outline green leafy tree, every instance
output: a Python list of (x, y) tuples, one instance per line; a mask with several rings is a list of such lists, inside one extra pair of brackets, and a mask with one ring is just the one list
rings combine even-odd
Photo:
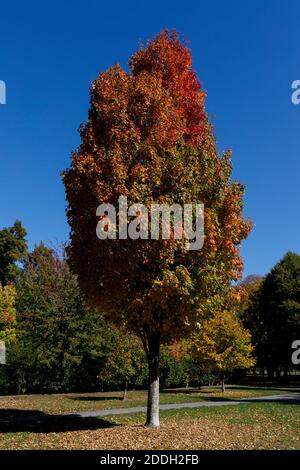
[(14, 370), (13, 374), (19, 384), (18, 388), (22, 391), (28, 390), (35, 391), (47, 390), (51, 391), (68, 390), (73, 388), (82, 389), (92, 385), (91, 380), (97, 385), (97, 375), (102, 359), (105, 355), (105, 346), (108, 333), (103, 318), (85, 307), (75, 276), (70, 273), (67, 263), (55, 252), (41, 244), (34, 249), (25, 265), (24, 270), (18, 277), (16, 306), (17, 310), (17, 341), (10, 355), (10, 367)]
[(15, 280), (16, 276), (20, 272), (20, 268), (16, 263), (24, 261), (27, 253), (26, 231), (19, 220), (17, 220), (12, 227), (3, 228), (0, 232), (0, 284), (5, 285)]
[(124, 386), (123, 400), (126, 400), (128, 387), (131, 383), (136, 384), (140, 375), (144, 378), (145, 372), (146, 360), (144, 352), (139, 338), (125, 331), (114, 328), (113, 333), (113, 345), (109, 353), (107, 354), (103, 369), (99, 378), (108, 380), (113, 386), (122, 382)]
[(160, 365), (161, 375), (161, 381), (164, 387), (181, 387), (183, 386), (188, 387), (189, 385), (193, 386), (208, 385), (215, 380), (215, 376), (213, 372), (205, 369), (192, 355), (190, 349), (190, 339), (185, 339), (171, 344), (162, 348)]
[(245, 325), (252, 333), (255, 346), (255, 352), (258, 362), (262, 368), (267, 368), (270, 376), (273, 377), (275, 373), (279, 376), (282, 370), (287, 377), (288, 372), (293, 366), (291, 362), (291, 356), (292, 352), (291, 347), (292, 342), (300, 337), (300, 256), (295, 253), (289, 252), (277, 263), (259, 286), (253, 292), (249, 298), (249, 303), (243, 315)]
[(234, 314), (228, 311), (216, 313), (211, 319), (205, 321), (198, 333), (193, 336), (192, 341), (192, 353), (195, 359), (204, 367), (218, 372), (220, 376), (223, 393), (225, 390), (225, 377), (226, 373), (235, 369), (246, 369), (251, 367), (256, 363), (252, 356), (253, 348), (250, 334), (240, 323)]

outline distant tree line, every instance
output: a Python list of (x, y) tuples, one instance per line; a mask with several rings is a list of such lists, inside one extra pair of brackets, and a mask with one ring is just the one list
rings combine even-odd
[[(33, 393), (108, 390), (124, 390), (124, 399), (128, 388), (147, 388), (147, 360), (139, 338), (107, 322), (105, 315), (87, 307), (80, 291), (76, 277), (71, 273), (64, 255), (64, 249), (50, 248), (41, 243), (30, 252), (27, 247), (25, 230), (20, 222), (16, 221), (14, 226), (0, 230), (0, 340), (5, 340), (7, 352), (7, 364), (0, 366), (0, 393)], [(239, 300), (235, 306), (206, 320), (192, 337), (162, 349), (160, 364), (160, 382), (162, 388), (206, 385), (224, 381), (235, 371), (250, 369), (273, 378), (287, 377), (296, 366), (291, 363), (291, 343), (300, 337), (300, 256), (294, 253), (288, 253), (265, 277), (250, 275), (239, 285), (235, 287)]]
[[(71, 273), (64, 257), (64, 251), (46, 247), (42, 242), (29, 253), (25, 238), (27, 233), (18, 220), (13, 227), (0, 230), (0, 339), (5, 340), (7, 348), (7, 365), (0, 365), (0, 394), (9, 393), (36, 393), (119, 389), (125, 391), (128, 387), (143, 388), (147, 387), (147, 363), (144, 351), (138, 338), (106, 322), (104, 315), (87, 308), (79, 288), (76, 277)], [(202, 370), (191, 357), (178, 358), (165, 348), (161, 358), (161, 382), (163, 387), (171, 387), (181, 385), (201, 385), (214, 378), (213, 373)]]
[(257, 360), (256, 367), (261, 374), (267, 374), (269, 378), (286, 378), (293, 370), (298, 368), (291, 360), (292, 352), (292, 341), (300, 339), (300, 255), (289, 251), (271, 270), (265, 277), (253, 276), (246, 278), (243, 284), (245, 295), (241, 310), (241, 318), (245, 326), (251, 333), (254, 346), (254, 353)]

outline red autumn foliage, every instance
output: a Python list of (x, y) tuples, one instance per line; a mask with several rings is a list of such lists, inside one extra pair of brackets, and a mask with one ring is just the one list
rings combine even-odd
[(5, 310), (0, 313), (0, 323), (5, 323), (14, 322), (15, 320), (15, 319), (12, 315), (11, 316), (7, 310)]
[(205, 93), (202, 91), (200, 83), (195, 72), (192, 68), (192, 59), (190, 51), (187, 47), (180, 42), (178, 33), (175, 31), (171, 33), (165, 30), (148, 43), (147, 47), (134, 54), (130, 61), (131, 70), (134, 76), (137, 76), (144, 71), (161, 78), (163, 87), (167, 89), (175, 106), (176, 111), (179, 117), (185, 121), (184, 134), (185, 140), (193, 145), (199, 144), (203, 138), (205, 131), (208, 127), (208, 123), (204, 107)]

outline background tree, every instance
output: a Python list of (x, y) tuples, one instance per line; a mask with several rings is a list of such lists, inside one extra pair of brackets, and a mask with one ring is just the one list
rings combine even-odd
[(255, 347), (255, 352), (259, 363), (262, 369), (267, 368), (270, 378), (276, 373), (278, 377), (283, 370), (286, 377), (288, 372), (293, 366), (291, 362), (291, 343), (300, 336), (300, 256), (295, 253), (288, 252), (279, 263), (277, 263), (259, 286), (252, 293), (249, 298), (249, 303), (243, 315), (244, 323), (249, 329), (253, 335)]
[(114, 328), (113, 331), (113, 345), (110, 351), (107, 355), (100, 377), (103, 380), (108, 380), (113, 388), (116, 388), (121, 381), (124, 386), (123, 400), (125, 400), (127, 396), (128, 386), (132, 383), (137, 384), (140, 376), (144, 377), (146, 361), (145, 360), (145, 355), (139, 338), (122, 330)]
[(12, 227), (4, 228), (0, 231), (0, 283), (4, 285), (15, 280), (16, 276), (20, 272), (20, 268), (17, 264), (17, 262), (23, 262), (27, 254), (26, 231), (19, 220), (17, 220)]
[(188, 350), (188, 342), (184, 340), (182, 341), (177, 341), (169, 345), (162, 347), (160, 359), (160, 381), (163, 387), (181, 387), (183, 386), (187, 387), (192, 384), (195, 385), (199, 385), (205, 383), (208, 378), (205, 373), (193, 359)]
[[(81, 126), (81, 145), (72, 155), (71, 166), (63, 175), (68, 205), (68, 219), (71, 229), (71, 242), (68, 251), (68, 258), (72, 271), (77, 274), (80, 285), (90, 304), (102, 311), (117, 325), (123, 325), (141, 337), (149, 363), (149, 383), (147, 427), (159, 426), (159, 346), (184, 336), (198, 320), (222, 305), (224, 292), (231, 280), (240, 278), (243, 266), (239, 253), (239, 244), (249, 233), (250, 223), (242, 218), (244, 188), (238, 183), (231, 183), (231, 157), (229, 151), (219, 157), (211, 127), (204, 108), (205, 95), (193, 70), (190, 50), (180, 42), (177, 34), (164, 31), (130, 58), (130, 73), (125, 72), (118, 64), (100, 75), (91, 86), (88, 122)], [(205, 207), (205, 241), (203, 250), (188, 251), (184, 240), (115, 239), (99, 240), (95, 234), (97, 206), (102, 203), (110, 203), (117, 207), (119, 195), (127, 196), (128, 204), (143, 203), (148, 209), (152, 203), (180, 204), (202, 202)]]
[(8, 352), (8, 371), (11, 375), (11, 380), (17, 382), (19, 392), (32, 391), (53, 391), (77, 389), (85, 389), (87, 385), (91, 388), (91, 382), (94, 377), (94, 387), (97, 387), (97, 374), (101, 365), (101, 360), (106, 354), (105, 349), (106, 339), (109, 333), (102, 317), (85, 307), (75, 276), (70, 273), (67, 263), (55, 252), (41, 244), (35, 248), (28, 258), (23, 271), (19, 276), (16, 284), (17, 290), (16, 306), (17, 310), (17, 341)]
[(247, 311), (251, 301), (252, 296), (256, 294), (256, 293), (260, 288), (265, 277), (256, 274), (252, 274), (247, 276), (244, 280), (239, 283), (236, 287), (239, 291), (240, 288), (241, 297), (240, 295), (240, 301), (236, 303), (238, 313), (242, 316), (243, 312)]
[(15, 303), (16, 293), (14, 286), (10, 285), (7, 285), (3, 287), (0, 282), (0, 340), (5, 341), (7, 345), (14, 341), (15, 341), (16, 317)]
[(251, 334), (245, 329), (244, 329), (234, 314), (228, 311), (216, 313), (211, 319), (205, 321), (198, 332), (193, 336), (192, 353), (195, 359), (204, 367), (217, 371), (220, 375), (222, 390), (223, 393), (225, 390), (225, 374), (230, 371), (237, 369), (250, 368), (256, 363), (252, 356), (253, 347), (251, 344)]
[(251, 333), (252, 343), (254, 346), (253, 354), (256, 359), (256, 366), (264, 376), (266, 364), (266, 355), (268, 354), (265, 341), (266, 339), (266, 332), (263, 327), (263, 322), (261, 318), (261, 312), (259, 306), (261, 289), (264, 279), (262, 276), (250, 275), (241, 283), (243, 294), (241, 302), (238, 309), (238, 315), (243, 324)]

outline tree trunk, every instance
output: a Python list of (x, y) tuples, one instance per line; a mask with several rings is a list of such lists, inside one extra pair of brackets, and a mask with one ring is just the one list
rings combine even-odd
[(263, 384), (264, 386), (266, 381), (265, 372), (265, 368), (263, 365), (262, 372), (262, 376)]
[(222, 393), (226, 392), (225, 391), (225, 375), (223, 371), (221, 373), (221, 381)]
[(126, 400), (127, 396), (128, 384), (128, 382), (126, 381), (124, 390), (122, 399), (123, 401)]
[(147, 412), (147, 418), (145, 426), (148, 428), (159, 428), (159, 363), (160, 341), (160, 336), (159, 332), (158, 332), (151, 335), (148, 339), (148, 355), (149, 377), (148, 393)]

